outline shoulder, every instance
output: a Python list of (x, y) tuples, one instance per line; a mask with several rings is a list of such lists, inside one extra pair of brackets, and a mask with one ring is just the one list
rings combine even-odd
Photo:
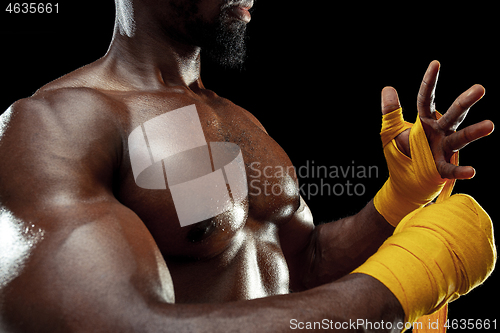
[(112, 116), (118, 102), (111, 95), (90, 87), (61, 87), (55, 88), (44, 87), (36, 92), (34, 95), (26, 99), (19, 101), (21, 105), (27, 105), (45, 107), (53, 112), (71, 114), (75, 116), (79, 113), (89, 116)]
[(241, 107), (242, 112), (256, 125), (263, 131), (267, 134), (267, 132), (266, 130), (259, 120), (250, 112), (242, 108)]
[[(75, 70), (53, 81), (46, 84), (39, 89), (30, 97), (18, 101), (13, 104), (9, 110), (20, 115), (27, 115), (34, 121), (37, 116), (42, 116), (48, 119), (59, 119), (59, 125), (82, 125), (82, 122), (89, 123), (116, 118), (118, 107), (117, 108), (118, 100), (113, 97), (112, 91), (108, 91), (100, 88), (107, 82), (99, 74), (97, 64), (95, 62)], [(82, 129), (89, 129), (85, 127), (79, 127)], [(65, 120), (70, 123), (64, 123)], [(45, 122), (39, 125), (45, 125)], [(102, 83), (100, 87), (99, 82)]]
[(107, 97), (97, 91), (86, 88), (65, 88), (48, 91), (39, 92), (32, 96), (15, 102), (0, 118), (0, 154), (7, 149), (36, 154), (41, 151), (48, 151), (58, 148), (67, 150), (72, 149), (78, 149), (83, 155), (88, 149), (113, 145), (116, 150), (121, 146), (122, 138), (120, 124), (116, 116), (116, 111)]
[(103, 186), (109, 187), (114, 172), (121, 162), (122, 139), (119, 127), (107, 105), (108, 101), (97, 92), (80, 88), (67, 88), (50, 91), (40, 92), (31, 97), (16, 101), (0, 118), (0, 198), (17, 198), (22, 202), (36, 193), (45, 193), (49, 190), (55, 193), (64, 193), (70, 188), (81, 188)]
[(74, 135), (80, 133), (102, 131), (103, 134), (117, 127), (112, 124), (117, 125), (114, 104), (110, 98), (96, 90), (87, 88), (63, 88), (61, 89), (39, 91), (29, 98), (19, 100), (12, 104), (1, 117), (0, 125), (4, 134), (7, 130), (11, 135), (28, 135), (33, 132), (55, 135), (63, 130)]

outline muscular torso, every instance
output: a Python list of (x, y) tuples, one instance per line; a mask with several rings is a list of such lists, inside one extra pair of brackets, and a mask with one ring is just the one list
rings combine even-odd
[[(210, 91), (204, 90), (196, 94), (185, 88), (174, 88), (161, 92), (103, 92), (112, 102), (112, 110), (105, 111), (117, 115), (123, 142), (121, 162), (115, 173), (113, 184), (114, 195), (121, 203), (132, 210), (144, 223), (153, 237), (170, 271), (174, 284), (176, 303), (216, 302), (256, 298), (289, 292), (288, 267), (281, 249), (278, 231), (280, 225), (287, 223), (300, 206), (299, 190), (291, 162), (283, 150), (263, 129), (256, 119), (246, 111)], [(137, 185), (133, 174), (127, 138), (135, 128), (156, 117), (189, 105), (195, 105), (206, 142), (227, 142), (236, 144), (241, 150), (247, 178), (248, 198), (240, 202), (236, 202), (225, 212), (214, 217), (191, 225), (181, 227), (168, 184), (166, 190), (145, 189)]]
[[(193, 330), (184, 324), (194, 318), (197, 327), (205, 329), (205, 319), (221, 318), (229, 330), (252, 318), (266, 317), (265, 327), (287, 312), (292, 319), (298, 301), (312, 309), (311, 320), (336, 312), (345, 313), (343, 306), (352, 300), (351, 296), (382, 289), (385, 294), (373, 297), (399, 306), (397, 299), (374, 278), (353, 275), (337, 285), (328, 283), (350, 272), (373, 253), (392, 231), (370, 203), (355, 217), (315, 228), (308, 207), (300, 197), (295, 170), (286, 154), (251, 114), (203, 87), (165, 86), (146, 91), (114, 80), (96, 64), (70, 74), (40, 89), (33, 97), (16, 102), (2, 117), (0, 204), (0, 217), (16, 250), (6, 261), (9, 266), (0, 291), (5, 308), (0, 315), (0, 326), (10, 326), (33, 332), (39, 327), (53, 331), (93, 331), (97, 328), (112, 331), (144, 330), (144, 326), (167, 327), (176, 331)], [(209, 147), (210, 170), (204, 169), (202, 176), (197, 168), (199, 147)], [(180, 208), (184, 203), (187, 213), (211, 210), (200, 222), (185, 223)], [(222, 197), (215, 195), (224, 191), (232, 200), (224, 199), (223, 209), (214, 215), (213, 204)], [(186, 185), (189, 190), (179, 205), (177, 189)], [(265, 297), (311, 289), (315, 291), (279, 297)], [(160, 174), (142, 174), (160, 163)], [(204, 182), (206, 174), (212, 179), (215, 173), (219, 182)], [(198, 306), (166, 304), (173, 303), (206, 303)], [(261, 300), (208, 305), (256, 298)], [(221, 147), (227, 148), (230, 156), (221, 156)], [(371, 309), (388, 309), (384, 303)], [(173, 127), (171, 123), (184, 124), (186, 128)], [(228, 323), (241, 315), (244, 320)], [(348, 312), (346, 318), (360, 317)], [(196, 176), (196, 183), (190, 183), (191, 176)], [(372, 321), (381, 318), (375, 312)], [(178, 111), (190, 108), (189, 114)], [(285, 319), (283, 329), (290, 325)]]

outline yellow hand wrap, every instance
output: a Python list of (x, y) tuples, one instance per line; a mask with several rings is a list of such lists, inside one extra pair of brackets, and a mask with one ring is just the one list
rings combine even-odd
[[(402, 218), (411, 212), (425, 205), (437, 197), (443, 188), (446, 180), (441, 178), (438, 171), (422, 125), (418, 116), (414, 125), (404, 121), (401, 108), (383, 116), (381, 136), (384, 149), (384, 153), (389, 171), (389, 178), (374, 198), (374, 205), (377, 210), (391, 225), (396, 226)], [(410, 135), (410, 144), (411, 158), (407, 157), (398, 149), (394, 138), (408, 128), (411, 128)]]
[(420, 317), (434, 312), (447, 303), (454, 300), (480, 284), (491, 274), (496, 262), (496, 251), (491, 220), (487, 214), (474, 199), (466, 195), (454, 195), (448, 199), (425, 208), (419, 209), (407, 215), (396, 228), (394, 235), (387, 239), (377, 252), (361, 266), (353, 272), (367, 274), (381, 281), (398, 299), (404, 309), (406, 322), (414, 322)]

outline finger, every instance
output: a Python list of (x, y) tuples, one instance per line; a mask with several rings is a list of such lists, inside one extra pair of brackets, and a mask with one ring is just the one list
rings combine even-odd
[(452, 105), (448, 110), (438, 121), (438, 125), (443, 129), (447, 131), (455, 131), (465, 118), (471, 106), (473, 105), (484, 96), (485, 90), (483, 86), (476, 84), (463, 93), (456, 99)]
[(436, 163), (437, 168), (442, 178), (451, 179), (470, 179), (474, 177), (475, 173), (475, 169), (470, 166), (456, 166), (443, 160)]
[(489, 120), (485, 120), (481, 122), (467, 127), (459, 131), (448, 136), (445, 140), (445, 149), (451, 152), (453, 152), (463, 148), (468, 144), (478, 139), (486, 136), (492, 133), (494, 129), (494, 124)]
[(440, 67), (440, 63), (435, 60), (431, 62), (425, 74), (420, 87), (417, 98), (417, 107), (420, 118), (431, 118), (435, 110), (434, 100), (435, 94), (435, 90), (439, 72)]
[(385, 87), (382, 91), (381, 95), (382, 99), (382, 114), (384, 115), (400, 108), (401, 107), (397, 92), (393, 87)]

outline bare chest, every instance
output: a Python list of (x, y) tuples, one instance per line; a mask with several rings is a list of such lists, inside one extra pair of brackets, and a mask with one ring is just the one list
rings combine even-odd
[(287, 221), (299, 206), (299, 192), (293, 167), (288, 157), (279, 145), (242, 109), (225, 100), (213, 102), (182, 98), (167, 101), (150, 97), (137, 101), (130, 106), (125, 127), (123, 158), (116, 189), (116, 197), (139, 216), (149, 229), (165, 258), (177, 258), (182, 260), (212, 258), (229, 251), (237, 252), (239, 248), (247, 248), (250, 239), (257, 252), (261, 248), (275, 248), (280, 252), (276, 226)]

